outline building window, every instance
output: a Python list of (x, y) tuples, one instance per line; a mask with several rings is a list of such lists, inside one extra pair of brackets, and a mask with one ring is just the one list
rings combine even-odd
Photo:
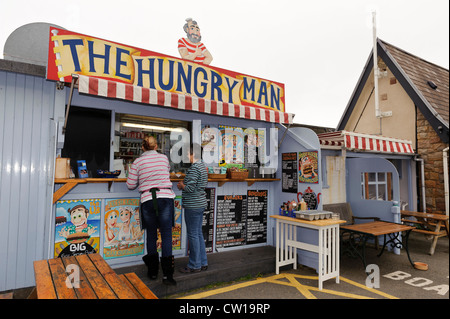
[(392, 180), (392, 173), (388, 172), (362, 172), (361, 175), (361, 180), (362, 198), (368, 200), (372, 200), (391, 201), (393, 197)]

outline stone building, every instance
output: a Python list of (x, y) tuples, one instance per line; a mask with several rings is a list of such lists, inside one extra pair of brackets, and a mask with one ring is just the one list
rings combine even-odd
[[(409, 210), (414, 210), (448, 214), (448, 159), (449, 133), (449, 70), (427, 61), (381, 40), (377, 38), (377, 49), (379, 74), (378, 79), (379, 107), (382, 117), (376, 117), (374, 90), (375, 84), (373, 69), (373, 52), (371, 52), (358, 82), (340, 121), (337, 130), (386, 136), (412, 141), (416, 155), (417, 185), (417, 197), (418, 201), (416, 207), (408, 207)], [(443, 169), (447, 162), (447, 170)]]

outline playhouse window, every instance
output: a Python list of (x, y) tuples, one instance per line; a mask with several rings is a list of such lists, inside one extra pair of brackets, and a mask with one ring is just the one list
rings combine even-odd
[(361, 181), (362, 197), (363, 199), (372, 200), (391, 201), (393, 197), (392, 180), (392, 173), (388, 172), (362, 172), (361, 175)]

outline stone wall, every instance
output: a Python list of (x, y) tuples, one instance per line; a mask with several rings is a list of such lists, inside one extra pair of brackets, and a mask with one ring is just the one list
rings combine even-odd
[[(443, 150), (449, 145), (442, 142), (432, 127), (419, 110), (417, 110), (417, 152), (424, 161), (425, 179), (426, 207), (428, 213), (438, 213), (445, 214), (444, 180), (443, 171)], [(418, 209), (422, 211), (422, 189), (421, 180), (419, 177), (418, 186), (419, 187), (418, 194), (419, 202)], [(420, 165), (417, 165), (418, 172), (417, 174), (420, 178)]]

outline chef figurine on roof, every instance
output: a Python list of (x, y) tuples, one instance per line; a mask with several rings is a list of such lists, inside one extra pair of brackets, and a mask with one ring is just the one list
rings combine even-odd
[(196, 21), (191, 18), (187, 18), (186, 23), (183, 28), (186, 33), (187, 38), (183, 38), (179, 39), (178, 44), (178, 50), (180, 54), (183, 59), (190, 60), (194, 62), (201, 63), (208, 65), (210, 64), (213, 58), (209, 51), (207, 50), (205, 46), (201, 41), (201, 36), (200, 29)]

